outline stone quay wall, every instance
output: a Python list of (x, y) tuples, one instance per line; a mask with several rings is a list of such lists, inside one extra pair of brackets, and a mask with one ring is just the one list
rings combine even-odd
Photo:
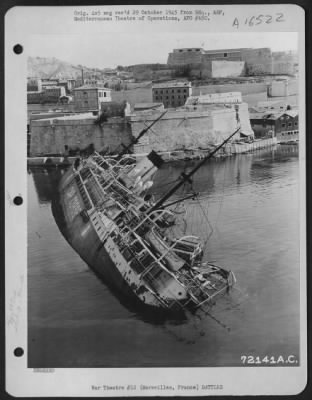
[(35, 120), (31, 122), (31, 133), (30, 156), (42, 156), (51, 154), (64, 155), (69, 151), (85, 150), (88, 146), (93, 145), (95, 150), (99, 152), (104, 150), (113, 151), (122, 144), (127, 145), (131, 142), (131, 130), (128, 121), (123, 118), (118, 117), (110, 118), (107, 121), (100, 125), (95, 124), (96, 117), (89, 117), (77, 119), (64, 117), (62, 118)]

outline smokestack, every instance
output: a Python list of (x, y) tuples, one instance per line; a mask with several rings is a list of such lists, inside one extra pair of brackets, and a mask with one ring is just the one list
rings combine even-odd
[(81, 69), (81, 73), (82, 85), (84, 85), (84, 80), (83, 69)]

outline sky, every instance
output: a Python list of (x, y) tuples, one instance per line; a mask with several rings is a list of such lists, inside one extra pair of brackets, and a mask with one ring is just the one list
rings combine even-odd
[(255, 48), (264, 47), (270, 47), (272, 51), (297, 50), (297, 32), (227, 33), (173, 33), (149, 33), (148, 35), (133, 33), (95, 36), (69, 35), (37, 35), (33, 37), (27, 55), (35, 57), (53, 57), (75, 64), (79, 64), (92, 68), (105, 68), (144, 63), (166, 63), (169, 52), (174, 48), (189, 47), (202, 47), (206, 50), (247, 47)]

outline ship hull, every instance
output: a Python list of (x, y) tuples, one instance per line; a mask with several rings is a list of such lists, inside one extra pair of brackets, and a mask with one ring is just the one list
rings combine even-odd
[[(70, 245), (95, 273), (118, 298), (120, 302), (130, 310), (135, 312), (138, 311), (146, 315), (161, 317), (170, 317), (185, 318), (185, 310), (179, 309), (167, 309), (146, 304), (134, 293), (129, 285), (124, 279), (106, 250), (102, 242), (98, 236), (90, 221), (85, 221), (79, 213), (71, 223), (67, 222), (67, 211), (63, 197), (62, 191), (58, 190), (55, 194), (52, 204), (52, 211), (56, 222), (60, 230), (64, 237)], [(72, 173), (70, 169), (61, 180), (68, 179)]]

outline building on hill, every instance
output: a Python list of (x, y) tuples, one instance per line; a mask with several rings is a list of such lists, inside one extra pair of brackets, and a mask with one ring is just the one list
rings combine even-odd
[(163, 103), (165, 108), (172, 108), (179, 107), (185, 104), (188, 97), (192, 95), (192, 89), (191, 82), (163, 82), (165, 83), (160, 83), (152, 85), (152, 94), (153, 102), (158, 103)]
[(200, 48), (181, 48), (179, 49), (174, 49), (173, 52), (169, 53), (168, 58), (167, 64), (171, 66), (181, 66), (189, 64), (201, 64), (203, 61), (203, 54), (205, 53), (204, 49)]
[[(167, 64), (173, 67), (180, 68), (187, 65), (195, 71), (197, 70), (201, 71), (200, 76), (204, 75), (209, 78), (209, 69), (212, 70), (211, 64), (216, 61), (231, 62), (231, 64), (224, 64), (223, 67), (226, 71), (226, 74), (224, 71), (224, 77), (236, 76), (238, 69), (243, 67), (241, 74), (253, 75), (264, 74), (272, 74), (272, 54), (270, 48), (259, 48), (255, 49), (249, 48), (225, 49), (215, 50), (205, 50), (202, 48), (182, 48), (180, 49), (175, 49), (170, 54), (169, 52)], [(213, 75), (210, 70), (210, 77), (214, 77)]]
[(75, 109), (81, 111), (100, 111), (102, 103), (107, 102), (111, 102), (111, 90), (107, 88), (92, 86), (85, 85), (74, 89), (74, 97)]

